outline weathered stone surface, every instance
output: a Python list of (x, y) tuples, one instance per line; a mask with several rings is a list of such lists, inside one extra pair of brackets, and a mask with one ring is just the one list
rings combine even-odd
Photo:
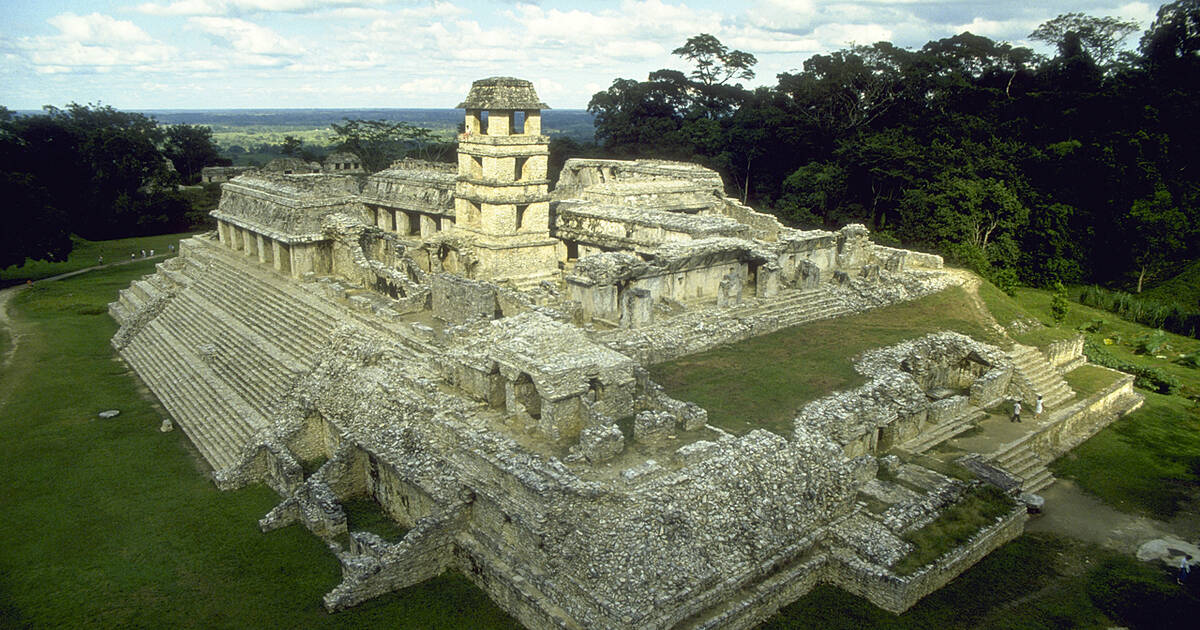
[(673, 436), (675, 429), (675, 417), (668, 412), (643, 411), (636, 416), (634, 422), (634, 439), (640, 443), (651, 444), (661, 443)]
[(109, 419), (115, 417), (120, 414), (120, 410), (108, 410), (100, 412), (97, 414), (99, 418), (104, 419)]
[(624, 447), (624, 436), (618, 427), (614, 424), (604, 426), (586, 427), (581, 431), (579, 445), (580, 452), (589, 462), (598, 463), (607, 461), (620, 454)]
[[(326, 540), (339, 560), (343, 580), (323, 600), (331, 612), (458, 568), (522, 623), (532, 628), (748, 628), (820, 582), (834, 583), (898, 613), (1019, 532), (1023, 514), (1011, 513), (911, 576), (896, 576), (889, 567), (911, 550), (903, 535), (932, 521), (972, 486), (886, 454), (889, 447), (966, 422), (983, 401), (1011, 394), (1016, 369), (1003, 353), (956, 335), (934, 335), (866, 353), (855, 361), (867, 384), (808, 404), (785, 436), (758, 429), (739, 436), (708, 424), (706, 409), (665, 395), (645, 366), (818, 319), (842, 316), (931, 294), (958, 282), (936, 256), (872, 245), (863, 226), (799, 232), (726, 196), (718, 173), (695, 165), (654, 161), (571, 160), (550, 192), (547, 137), (540, 133), (540, 103), (529, 82), (500, 78), (479, 82), (468, 97), (457, 166), (403, 161), (371, 176), (360, 176), (345, 155), (330, 160), (350, 175), (255, 173), (225, 185), (216, 232), (183, 241), (180, 255), (121, 292), (109, 311), (121, 326), (112, 342), (193, 440), (223, 490), (262, 482), (280, 494), (281, 502), (259, 522), (264, 531), (298, 522)], [(1137, 399), (1127, 382), (1058, 413), (1082, 420), (1049, 426), (1030, 440), (1035, 453), (1060, 453)], [(368, 496), (407, 533), (396, 541), (351, 529), (342, 502)], [(1071, 365), (1074, 346), (1055, 353)]]

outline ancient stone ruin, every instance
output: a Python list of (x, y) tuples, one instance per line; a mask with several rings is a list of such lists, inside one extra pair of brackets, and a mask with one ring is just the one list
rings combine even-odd
[[(243, 172), (224, 184), (214, 233), (185, 240), (177, 256), (121, 293), (109, 310), (121, 326), (112, 343), (203, 454), (222, 489), (266, 482), (282, 500), (259, 524), (264, 532), (298, 522), (329, 542), (344, 571), (323, 602), (333, 612), (457, 568), (520, 622), (531, 628), (735, 628), (752, 626), (821, 582), (834, 584), (891, 611), (902, 611), (1023, 530), (1025, 510), (1017, 505), (965, 544), (909, 573), (892, 568), (913, 549), (903, 535), (925, 525), (976, 486), (904, 459), (968, 429), (1001, 400), (1045, 397), (1053, 413), (1021, 442), (970, 464), (1010, 490), (1035, 491), (1050, 480), (1043, 465), (1137, 402), (1128, 380), (1078, 402), (1060, 372), (1079, 361), (1079, 348), (1002, 350), (956, 334), (930, 335), (857, 358), (866, 385), (808, 403), (783, 435), (759, 428), (737, 436), (710, 424), (705, 408), (667, 396), (645, 367), (788, 327), (921, 297), (960, 282), (936, 256), (875, 245), (860, 224), (833, 231), (797, 231), (726, 196), (719, 174), (695, 165), (660, 161), (570, 160), (550, 190), (540, 100), (527, 80), (493, 78), (475, 82), (467, 98), (457, 166), (404, 161), (367, 176), (345, 155), (312, 172)], [(393, 539), (355, 529), (342, 505), (367, 496), (406, 532)]]

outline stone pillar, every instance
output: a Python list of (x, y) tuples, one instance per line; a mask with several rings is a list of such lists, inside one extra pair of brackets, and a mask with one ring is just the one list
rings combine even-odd
[(720, 280), (717, 297), (717, 305), (720, 307), (733, 306), (740, 302), (743, 285), (742, 279), (735, 273), (731, 272)]
[(272, 248), (272, 260), (274, 269), (279, 272), (284, 273), (290, 273), (290, 253), (285, 245), (278, 241), (272, 240), (271, 244)]
[(271, 239), (267, 238), (260, 234), (256, 234), (256, 249), (259, 263), (267, 263), (271, 262), (271, 256), (270, 245)]
[(798, 264), (797, 283), (797, 287), (803, 290), (815, 289), (819, 286), (821, 273), (820, 267), (807, 259)]
[(621, 322), (625, 327), (636, 328), (650, 324), (653, 320), (653, 304), (651, 292), (645, 289), (634, 288), (626, 291), (623, 296), (624, 305)]
[(256, 252), (255, 251), (256, 235), (252, 232), (250, 230), (242, 229), (243, 253), (247, 256), (254, 256)]
[(431, 217), (422, 213), (420, 216), (420, 236), (424, 238), (431, 236), (437, 232), (435, 220)]
[(781, 268), (776, 264), (772, 263), (768, 263), (759, 268), (756, 281), (756, 293), (757, 297), (764, 298), (772, 297), (778, 294), (781, 274)]
[(223, 221), (218, 220), (217, 224), (218, 228), (218, 236), (220, 244), (227, 248), (230, 247), (228, 232), (228, 224)]

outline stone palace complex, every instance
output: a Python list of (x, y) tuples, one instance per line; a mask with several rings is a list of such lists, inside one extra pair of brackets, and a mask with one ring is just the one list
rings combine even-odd
[[(1051, 481), (1044, 465), (1140, 401), (1126, 377), (1100, 394), (1078, 398), (1061, 375), (1081, 363), (1080, 343), (1004, 350), (947, 332), (868, 352), (855, 360), (867, 384), (807, 403), (783, 434), (757, 429), (735, 435), (709, 423), (705, 408), (668, 396), (646, 367), (814, 320), (834, 318), (931, 294), (965, 281), (937, 256), (875, 245), (860, 224), (828, 232), (795, 230), (726, 196), (719, 174), (699, 166), (663, 161), (569, 160), (551, 190), (540, 100), (528, 80), (495, 78), (476, 81), (467, 97), (456, 165), (402, 161), (371, 175), (343, 153), (334, 166), (225, 173), (215, 232), (182, 241), (179, 255), (124, 291), (109, 310), (121, 326), (112, 343), (199, 449), (221, 489), (265, 482), (282, 501), (259, 522), (264, 531), (299, 523), (328, 542), (344, 573), (324, 599), (334, 612), (454, 568), (529, 628), (742, 628), (754, 625), (824, 581), (901, 612), (1022, 531), (1027, 515), (1019, 503), (967, 542), (912, 572), (892, 568), (914, 548), (903, 536), (927, 524), (983, 481), (954, 478), (895, 455), (922, 452), (970, 428), (1003, 401), (1045, 399), (1049, 411), (1025, 438), (996, 452), (967, 457), (968, 468), (1012, 493), (1036, 491)], [(368, 497), (406, 533), (392, 539), (349, 527), (344, 502)]]

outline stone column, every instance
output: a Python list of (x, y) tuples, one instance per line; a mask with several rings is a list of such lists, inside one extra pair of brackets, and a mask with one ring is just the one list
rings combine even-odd
[(420, 235), (422, 238), (431, 236), (437, 232), (436, 224), (433, 218), (424, 214), (420, 214)]
[(781, 269), (777, 264), (769, 263), (761, 266), (758, 271), (756, 282), (756, 293), (757, 297), (764, 298), (772, 297), (778, 294), (781, 274)]
[(243, 229), (244, 254), (249, 257), (256, 254), (256, 249), (257, 235), (251, 231)]
[(274, 269), (280, 273), (290, 273), (290, 253), (285, 245), (278, 241), (272, 240), (271, 244), (272, 248), (272, 260)]
[(267, 238), (260, 234), (256, 234), (256, 244), (258, 259), (259, 263), (267, 263), (271, 261), (270, 243), (271, 239)]

